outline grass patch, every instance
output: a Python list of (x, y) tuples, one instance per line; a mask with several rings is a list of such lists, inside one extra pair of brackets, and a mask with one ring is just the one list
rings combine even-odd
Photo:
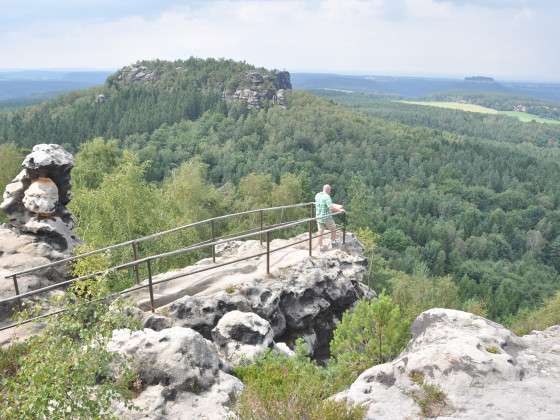
[(425, 378), (423, 373), (419, 371), (412, 371), (409, 373), (409, 377), (412, 381), (413, 382), (419, 385), (421, 385), (425, 382), (424, 381)]
[(413, 390), (408, 393), (420, 408), (420, 415), (424, 417), (437, 417), (443, 414), (448, 410), (449, 406), (447, 402), (447, 396), (439, 386), (425, 382), (425, 375), (419, 371), (411, 371), (408, 376), (415, 384), (419, 386), (419, 390)]
[(5, 347), (0, 347), (0, 390), (2, 387), (2, 383), (9, 377), (15, 376), (21, 367), (21, 358), (25, 356), (29, 351), (29, 346), (24, 342), (17, 342)]
[(493, 354), (498, 354), (500, 353), (499, 349), (495, 346), (488, 346), (490, 347), (486, 347), (486, 351)]
[(467, 112), (471, 112), (495, 115), (501, 115), (515, 118), (522, 122), (533, 122), (551, 124), (560, 124), (559, 120), (548, 119), (524, 112), (510, 111), (500, 111), (490, 108), (474, 104), (458, 102), (434, 101), (413, 101), (401, 100), (396, 102), (413, 105), (428, 106), (447, 109), (459, 110)]
[(237, 289), (237, 287), (233, 285), (230, 285), (225, 288), (225, 292), (229, 294), (234, 294)]

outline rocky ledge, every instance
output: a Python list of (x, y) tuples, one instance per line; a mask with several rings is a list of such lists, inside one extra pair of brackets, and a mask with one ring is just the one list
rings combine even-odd
[(367, 407), (366, 419), (399, 419), (425, 417), (436, 417), (440, 419), (557, 419), (560, 412), (560, 325), (519, 337), (500, 325), (478, 316), (461, 311), (435, 308), (422, 313), (412, 325), (412, 339), (403, 353), (391, 362), (375, 366), (363, 372), (350, 388), (334, 397)]
[[(328, 347), (333, 331), (343, 312), (352, 307), (358, 299), (375, 295), (361, 282), (368, 266), (362, 248), (354, 236), (348, 233), (346, 245), (323, 253), (316, 251), (313, 257), (308, 256), (307, 244), (300, 244), (271, 254), (271, 275), (266, 274), (265, 255), (248, 260), (159, 284), (154, 289), (155, 301), (159, 304), (158, 315), (147, 318), (145, 326), (154, 329), (166, 328), (172, 325), (191, 328), (199, 332), (207, 339), (212, 339), (213, 330), (223, 316), (232, 311), (237, 311), (254, 313), (270, 324), (274, 340), (292, 345), (297, 337), (303, 337), (308, 343), (314, 357), (321, 358), (328, 356)], [(262, 253), (262, 246), (257, 240), (231, 243), (218, 251), (217, 263)], [(156, 277), (154, 281), (198, 271), (212, 264), (212, 259), (206, 259), (190, 267)], [(303, 238), (298, 237), (287, 240), (274, 240), (271, 244), (272, 249), (279, 248)], [(146, 292), (142, 291), (133, 296), (142, 308), (147, 309)]]
[[(256, 257), (204, 272), (180, 277), (213, 264), (212, 259), (205, 259), (192, 266), (156, 277), (156, 281), (169, 277), (174, 280), (154, 286), (158, 313), (144, 315), (144, 331), (115, 330), (107, 349), (129, 359), (139, 374), (141, 392), (132, 402), (140, 411), (131, 411), (120, 405), (114, 408), (119, 418), (216, 419), (230, 418), (232, 406), (244, 385), (230, 374), (231, 367), (248, 362), (269, 349), (292, 356), (293, 341), (298, 337), (306, 339), (316, 357), (326, 357), (332, 332), (341, 315), (360, 298), (375, 296), (361, 281), (367, 266), (362, 247), (353, 235), (348, 233), (346, 245), (309, 257), (307, 243), (285, 248), (272, 254), (270, 275), (266, 274), (264, 256)], [(262, 245), (257, 241), (230, 242), (217, 250), (217, 263), (262, 253)], [(140, 308), (147, 309), (144, 290), (132, 294), (131, 298)], [(272, 241), (271, 249), (280, 248), (303, 237)]]

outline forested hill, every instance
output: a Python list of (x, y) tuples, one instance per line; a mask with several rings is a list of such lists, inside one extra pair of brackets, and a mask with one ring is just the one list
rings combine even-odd
[[(207, 111), (227, 112), (228, 108), (264, 107), (270, 102), (278, 101), (277, 90), (291, 88), (288, 72), (267, 71), (239, 61), (191, 58), (187, 60), (167, 61), (142, 61), (122, 69), (108, 77), (104, 86), (67, 94), (39, 105), (8, 113), (0, 113), (0, 143), (11, 142), (23, 147), (29, 147), (38, 143), (60, 143), (74, 152), (83, 141), (98, 136), (122, 138), (133, 133), (151, 132), (163, 124), (170, 124), (183, 120), (195, 120)], [(242, 99), (227, 106), (226, 99)]]
[[(103, 88), (79, 92), (31, 109), (2, 116), (2, 142), (11, 141), (26, 147), (39, 142), (66, 143), (79, 150), (73, 175), (76, 188), (73, 210), (80, 220), (79, 235), (94, 247), (116, 242), (221, 213), (312, 199), (314, 193), (324, 182), (334, 185), (334, 199), (346, 204), (352, 228), (370, 243), (372, 281), (377, 289), (399, 294), (398, 282), (439, 297), (450, 306), (480, 312), (503, 322), (539, 305), (560, 288), (560, 154), (557, 147), (540, 139), (557, 139), (555, 130), (533, 139), (528, 131), (519, 134), (511, 119), (496, 119), (492, 126), (482, 117), (462, 119), (462, 114), (389, 102), (367, 109), (352, 109), (303, 91), (284, 96), (283, 106), (267, 106), (279, 100), (279, 90), (269, 100), (265, 92), (289, 85), (284, 72), (268, 72), (239, 62), (191, 59), (184, 62), (141, 62), (112, 76)], [(0, 174), (0, 182), (13, 177), (21, 160), (14, 148), (3, 146), (0, 170), (15, 162), (13, 174)], [(251, 94), (255, 83), (263, 88), (262, 96)], [(248, 107), (257, 96), (262, 106)], [(499, 136), (488, 135), (499, 125)], [(525, 124), (535, 131), (542, 125)]]

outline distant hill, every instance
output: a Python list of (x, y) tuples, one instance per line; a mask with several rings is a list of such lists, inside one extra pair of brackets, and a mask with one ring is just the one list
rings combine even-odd
[[(66, 94), (38, 105), (8, 113), (0, 113), (0, 143), (12, 142), (25, 148), (40, 143), (58, 143), (74, 151), (83, 141), (98, 136), (122, 138), (135, 133), (149, 133), (164, 124), (171, 124), (183, 120), (193, 120), (210, 110), (226, 113), (233, 108), (263, 108), (275, 103), (285, 104), (284, 92), (291, 87), (289, 73), (262, 69), (240, 61), (190, 58), (186, 60), (167, 61), (159, 60), (141, 61), (121, 69), (108, 77), (103, 85)], [(73, 83), (77, 87), (80, 82), (73, 82), (50, 80), (40, 82), (20, 81), (19, 93), (25, 91), (30, 94), (38, 89), (29, 87), (36, 83), (40, 84)], [(18, 76), (39, 77), (42, 73), (25, 73)], [(97, 84), (101, 75), (97, 74), (92, 78)], [(16, 81), (6, 81), (13, 85)], [(76, 80), (81, 76), (73, 75)]]
[(0, 70), (0, 106), (4, 103), (8, 102), (15, 103), (31, 103), (47, 99), (62, 93), (86, 88), (103, 84), (105, 80), (110, 73), (109, 71), (68, 71), (34, 70), (6, 71)]
[(468, 77), (465, 77), (465, 81), (484, 82), (494, 82), (494, 80), (492, 77), (480, 76), (472, 76)]
[(335, 74), (311, 73), (292, 73), (292, 82), (295, 89), (307, 90), (324, 89), (394, 95), (405, 98), (419, 98), (448, 92), (483, 93), (488, 92), (527, 96), (538, 99), (552, 101), (560, 103), (560, 83), (507, 82), (487, 80), (483, 84), (477, 79), (468, 78), (464, 80), (458, 79), (380, 76), (356, 76)]

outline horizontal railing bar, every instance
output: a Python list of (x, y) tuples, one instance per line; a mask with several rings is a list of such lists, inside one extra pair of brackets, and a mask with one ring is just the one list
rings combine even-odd
[(265, 211), (269, 212), (284, 209), (304, 207), (313, 204), (312, 202), (289, 205), (258, 209), (235, 213), (216, 217), (192, 223), (138, 238), (117, 244), (111, 245), (95, 250), (78, 255), (66, 258), (50, 263), (6, 275), (5, 278), (27, 274), (37, 271), (80, 259), (89, 256), (119, 248), (131, 245), (134, 243), (139, 243), (156, 238), (185, 229), (195, 227), (212, 222), (213, 221), (222, 220), (242, 215), (255, 213), (261, 211)]
[[(162, 258), (170, 257), (213, 246), (228, 243), (236, 240), (249, 238), (257, 233), (259, 234), (281, 230), (285, 228), (294, 227), (318, 219), (315, 217), (311, 217), (273, 227), (255, 232), (247, 233), (227, 239), (219, 239), (215, 241), (206, 241), (176, 250), (147, 257), (111, 267), (105, 270), (82, 276), (71, 279), (21, 294), (15, 295), (11, 297), (0, 299), (0, 304), (11, 302), (21, 298), (32, 296), (76, 282), (89, 279), (97, 276), (114, 272), (123, 269), (140, 265), (140, 264)], [(333, 213), (332, 217), (342, 213)]]
[[(227, 239), (219, 239), (211, 242), (207, 241), (176, 250), (147, 257), (111, 267), (105, 270), (82, 276), (71, 279), (21, 294), (15, 295), (11, 297), (0, 299), (0, 304), (11, 302), (21, 298), (32, 296), (63, 286), (79, 281), (86, 280), (104, 274), (115, 272), (119, 270), (140, 265), (140, 264), (162, 258), (170, 257), (213, 246), (228, 243), (236, 240), (249, 238), (257, 233), (264, 233), (278, 231), (287, 228), (297, 226), (318, 218), (312, 217), (292, 222), (286, 223), (279, 226), (275, 226), (261, 231), (247, 233)], [(333, 216), (341, 213), (332, 213)]]
[[(170, 281), (179, 278), (184, 277), (235, 263), (265, 255), (268, 253), (266, 251), (261, 253), (222, 263), (201, 269), (182, 274), (169, 277), (152, 283), (152, 286)], [(40, 319), (59, 314), (68, 311), (67, 307), (57, 311), (48, 313), (12, 324), (6, 326), (0, 327), (0, 331), (20, 326), (34, 321)], [(121, 296), (141, 289), (148, 288), (150, 284), (141, 284), (119, 292), (114, 293), (105, 297), (88, 302), (92, 303), (108, 299), (112, 297)], [(305, 242), (310, 240), (307, 238), (302, 240), (298, 241), (270, 250), (271, 253)], [(315, 239), (321, 236), (325, 236), (330, 234), (330, 232), (324, 232), (326, 233), (313, 235), (311, 239)], [(104, 271), (89, 275), (89, 276), (93, 277), (97, 275), (105, 273), (107, 271)], [(74, 282), (87, 276), (82, 276), (82, 278), (71, 279), (70, 281)], [(26, 297), (23, 295), (19, 295), (14, 298)], [(62, 283), (58, 283), (52, 286), (58, 286)], [(338, 227), (335, 231), (342, 231)], [(1, 300), (0, 303), (6, 302), (5, 300)], [(316, 218), (308, 218), (312, 220)]]
[[(68, 308), (63, 308), (56, 311), (47, 313), (12, 324), (5, 326), (0, 327), (0, 331), (20, 326), (34, 321), (40, 319), (59, 314), (68, 311)], [(116, 292), (101, 298), (90, 301), (87, 303), (93, 303), (109, 299), (113, 297), (117, 297), (134, 291), (148, 287), (148, 285), (140, 285), (142, 286), (137, 286), (124, 290), (120, 292)]]

